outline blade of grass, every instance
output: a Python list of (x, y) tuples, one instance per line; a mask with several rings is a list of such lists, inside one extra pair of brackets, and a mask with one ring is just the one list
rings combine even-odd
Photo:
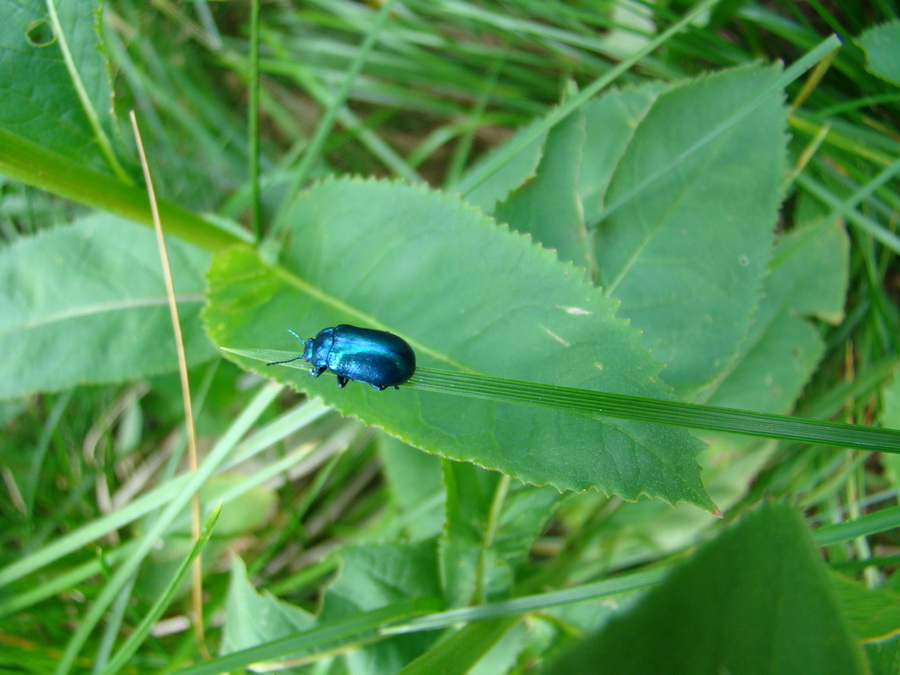
[(260, 34), (259, 15), (260, 11), (259, 0), (251, 0), (250, 35), (250, 60), (248, 113), (249, 179), (251, 194), (250, 198), (251, 208), (251, 228), (258, 243), (262, 237), (261, 204), (259, 174), (260, 149), (259, 144), (259, 101), (260, 93), (259, 70), (259, 44)]
[(116, 572), (82, 619), (60, 659), (55, 672), (60, 675), (69, 673), (88, 637), (105, 613), (111, 603), (162, 535), (203, 484), (225, 460), (250, 426), (277, 396), (281, 388), (271, 384), (263, 389), (215, 445), (198, 471), (189, 475), (189, 479), (183, 489), (175, 495), (159, 517), (142, 537), (137, 548)]
[(896, 254), (900, 256), (900, 237), (888, 230), (871, 219), (859, 213), (855, 208), (860, 202), (868, 197), (879, 187), (895, 176), (900, 170), (900, 159), (884, 169), (876, 178), (875, 178), (844, 200), (840, 200), (813, 179), (805, 174), (799, 174), (796, 179), (797, 183), (825, 204), (831, 209), (830, 218), (836, 219), (845, 218), (856, 226), (870, 235)]
[(140, 623), (121, 646), (102, 671), (102, 675), (111, 675), (121, 670), (128, 662), (149, 634), (153, 626), (162, 615), (171, 602), (179, 588), (182, 581), (200, 557), (202, 551), (208, 543), (220, 513), (222, 504), (218, 503), (214, 508), (204, 524), (200, 538), (196, 539), (190, 551), (179, 567), (166, 587)]
[(424, 389), (504, 401), (571, 411), (602, 417), (612, 417), (748, 435), (900, 454), (900, 430), (870, 427), (699, 405), (587, 390), (424, 368), (419, 368), (408, 384)]
[[(186, 357), (171, 268), (151, 174), (135, 113), (131, 110), (129, 115), (144, 175), (165, 285), (170, 317), (176, 349), (184, 415), (188, 438), (188, 457), (190, 470), (195, 473), (199, 466), (192, 399)], [(206, 655), (207, 651), (203, 629), (202, 598), (202, 562), (199, 558), (194, 563), (192, 592), (194, 628), (201, 651)], [(200, 536), (200, 506), (199, 495), (194, 494), (191, 501), (191, 525), (192, 539), (196, 542)]]
[(215, 675), (222, 672), (239, 668), (245, 668), (253, 664), (285, 657), (313, 649), (324, 649), (339, 641), (350, 639), (361, 641), (392, 624), (435, 610), (441, 605), (439, 600), (411, 599), (334, 621), (311, 630), (226, 655), (176, 671), (174, 675)]
[[(102, 566), (98, 556), (91, 560), (53, 577), (47, 576), (38, 584), (34, 584), (24, 592), (17, 594), (10, 593), (0, 604), (0, 619), (22, 610), (74, 588), (86, 580), (101, 574)], [(109, 563), (116, 564), (130, 554), (136, 544), (130, 541), (115, 549), (103, 552), (104, 559)]]
[[(159, 510), (175, 496), (184, 490), (190, 476), (185, 474), (165, 482), (152, 491), (140, 497), (127, 506), (114, 511), (87, 525), (0, 569), (0, 587), (10, 584), (44, 567), (106, 535), (152, 512)], [(292, 411), (286, 412), (242, 443), (242, 451), (220, 467), (217, 472), (227, 471), (318, 419), (330, 411), (319, 401), (301, 403)], [(0, 617), (8, 610), (5, 602), (0, 607)], [(264, 389), (260, 394), (270, 396)], [(253, 482), (253, 476), (248, 476), (247, 480)]]
[(819, 545), (828, 546), (858, 538), (868, 536), (882, 532), (896, 531), (900, 526), (900, 506), (893, 506), (876, 512), (856, 517), (855, 519), (847, 522), (823, 526), (814, 532), (814, 537)]
[[(900, 430), (863, 426), (671, 401), (494, 377), (481, 374), (456, 372), (439, 369), (420, 367), (406, 385), (425, 390), (569, 411), (599, 417), (609, 417), (755, 436), (900, 454)], [(296, 356), (289, 352), (274, 350), (242, 350), (223, 348), (229, 352), (264, 362), (273, 362)], [(283, 366), (307, 371), (308, 365), (295, 362)]]
[(557, 606), (580, 602), (637, 590), (646, 589), (660, 582), (669, 573), (667, 567), (620, 576), (563, 590), (521, 597), (506, 601), (450, 610), (413, 619), (402, 624), (384, 629), (383, 634), (395, 634), (448, 628), (460, 623), (496, 618), (533, 612)]
[(330, 105), (318, 126), (312, 140), (306, 149), (278, 211), (275, 216), (272, 229), (266, 238), (267, 242), (272, 242), (278, 239), (288, 224), (287, 217), (295, 198), (307, 179), (310, 169), (318, 159), (325, 142), (333, 127), (339, 112), (345, 104), (350, 90), (351, 89), (389, 16), (395, 0), (386, 0), (375, 16), (369, 32), (359, 48), (338, 92), (333, 98)]

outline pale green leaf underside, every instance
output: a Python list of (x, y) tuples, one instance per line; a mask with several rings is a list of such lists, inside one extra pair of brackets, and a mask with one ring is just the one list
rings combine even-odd
[[(292, 215), (293, 238), (279, 268), (265, 267), (250, 249), (238, 248), (216, 256), (210, 274), (210, 305), (205, 316), (210, 335), (219, 345), (236, 349), (297, 350), (297, 341), (284, 330), (288, 327), (308, 338), (325, 326), (347, 323), (385, 329), (406, 337), (415, 348), (420, 365), (660, 398), (670, 397), (666, 388), (655, 379), (659, 366), (647, 356), (636, 333), (614, 315), (616, 304), (588, 285), (574, 268), (558, 263), (555, 256), (493, 222), (462, 202), (424, 188), (389, 183), (342, 180), (321, 183), (299, 198)], [(428, 451), (505, 472), (525, 481), (579, 491), (593, 487), (634, 500), (641, 494), (711, 506), (701, 487), (694, 457), (701, 445), (685, 431), (660, 425), (591, 419), (586, 416), (404, 389), (379, 392), (355, 383), (340, 391), (330, 373), (316, 380), (297, 370), (267, 368), (255, 360), (236, 357), (245, 367), (286, 380), (325, 399), (330, 404)]]
[[(543, 135), (533, 141), (517, 154), (498, 171), (493, 174), (486, 180), (467, 193), (465, 197), (467, 201), (480, 207), (487, 213), (493, 212), (496, 203), (506, 198), (509, 192), (534, 176), (534, 172), (541, 157), (547, 135)], [(539, 119), (534, 121), (519, 132), (521, 134), (527, 133), (531, 128), (540, 124), (543, 120)], [(479, 168), (491, 155), (490, 153), (483, 161), (473, 166), (469, 173), (477, 172)]]
[[(43, 232), (33, 237), (22, 238), (0, 253), (0, 354), (0, 396), (19, 396), (42, 391), (56, 391), (82, 384), (121, 382), (176, 369), (175, 347), (158, 252), (153, 231), (107, 214), (96, 214), (73, 225)], [(214, 354), (211, 345), (204, 335), (199, 320), (204, 288), (203, 273), (209, 257), (200, 250), (176, 240), (167, 241), (189, 363), (195, 363)]]

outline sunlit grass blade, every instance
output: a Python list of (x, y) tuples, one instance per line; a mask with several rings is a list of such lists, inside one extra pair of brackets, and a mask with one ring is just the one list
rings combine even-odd
[[(130, 503), (70, 533), (0, 569), (0, 586), (9, 585), (45, 567), (152, 512), (159, 511), (185, 488), (191, 475), (183, 473)], [(216, 474), (230, 470), (323, 416), (328, 411), (321, 402), (306, 402), (285, 413), (242, 443), (237, 454), (222, 465)], [(98, 574), (100, 570), (100, 563), (95, 559), (49, 579), (21, 594), (12, 594), (0, 604), (0, 618), (16, 611), (26, 608)], [(227, 503), (252, 487), (262, 484), (306, 456), (307, 452), (302, 448), (246, 477), (240, 486), (219, 496), (220, 501)], [(130, 542), (103, 554), (114, 567), (137, 547), (137, 542)]]
[(829, 546), (856, 538), (894, 530), (900, 527), (900, 506), (894, 506), (861, 516), (851, 521), (823, 526), (813, 534), (817, 542), (823, 546)]
[(177, 675), (210, 675), (248, 666), (252, 664), (295, 655), (299, 652), (314, 649), (320, 650), (335, 646), (337, 642), (352, 639), (354, 644), (367, 642), (379, 631), (393, 624), (440, 609), (441, 601), (412, 599), (335, 621), (314, 629), (204, 662), (176, 671)]
[(685, 403), (527, 382), (420, 368), (408, 384), (419, 388), (448, 393), (464, 393), (471, 396), (573, 411), (603, 417), (611, 417), (675, 425), (685, 427), (836, 446), (900, 453), (900, 430), (868, 427)]
[(101, 672), (105, 675), (111, 675), (121, 670), (147, 637), (153, 626), (167, 608), (180, 587), (183, 580), (191, 569), (193, 563), (208, 543), (221, 510), (221, 502), (214, 509), (205, 522), (199, 538), (195, 541), (191, 549), (166, 587), (140, 623), (120, 647), (118, 651)]
[[(618, 418), (770, 438), (894, 453), (900, 453), (900, 430), (855, 425), (678, 402), (487, 376), (420, 367), (406, 385), (425, 390), (569, 411), (593, 416)], [(295, 357), (293, 353), (275, 350), (243, 350), (225, 349), (232, 353), (268, 362), (281, 361)], [(304, 360), (299, 360), (283, 366), (307, 371), (310, 367)]]
[(72, 636), (54, 671), (60, 675), (70, 672), (78, 655), (88, 638), (124, 585), (137, 570), (157, 541), (204, 483), (227, 458), (239, 440), (278, 394), (280, 387), (265, 387), (257, 396), (253, 403), (245, 409), (243, 413), (220, 439), (199, 469), (189, 474), (189, 479), (183, 490), (170, 501), (159, 517), (141, 539), (137, 548), (132, 554), (116, 571), (113, 576), (82, 618), (79, 626)]
[(454, 609), (414, 619), (399, 625), (386, 629), (385, 633), (403, 633), (448, 628), (459, 623), (496, 618), (542, 610), (552, 607), (605, 597), (627, 592), (649, 588), (663, 579), (669, 570), (661, 568), (648, 571), (625, 575), (558, 591), (520, 597), (505, 601), (478, 606)]

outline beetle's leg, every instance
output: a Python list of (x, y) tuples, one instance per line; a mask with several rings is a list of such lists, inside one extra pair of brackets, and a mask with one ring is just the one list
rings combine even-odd
[(370, 383), (372, 387), (379, 391), (384, 391), (387, 387), (387, 385), (379, 385), (371, 383)]
[(310, 375), (316, 378), (317, 378), (328, 369), (324, 366), (321, 367), (310, 369)]
[(341, 388), (345, 387), (347, 383), (349, 380), (349, 378), (343, 376), (337, 375), (338, 386)]

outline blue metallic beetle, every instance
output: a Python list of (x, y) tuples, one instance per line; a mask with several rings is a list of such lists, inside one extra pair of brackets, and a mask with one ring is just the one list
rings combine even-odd
[(312, 365), (310, 375), (318, 377), (327, 370), (336, 373), (339, 387), (343, 387), (351, 380), (367, 383), (380, 391), (392, 386), (397, 387), (411, 378), (416, 368), (415, 354), (410, 345), (400, 337), (388, 332), (342, 324), (322, 329), (314, 338), (304, 340), (292, 330), (287, 329), (305, 345), (303, 353), (292, 359), (266, 364), (275, 365), (304, 359)]

